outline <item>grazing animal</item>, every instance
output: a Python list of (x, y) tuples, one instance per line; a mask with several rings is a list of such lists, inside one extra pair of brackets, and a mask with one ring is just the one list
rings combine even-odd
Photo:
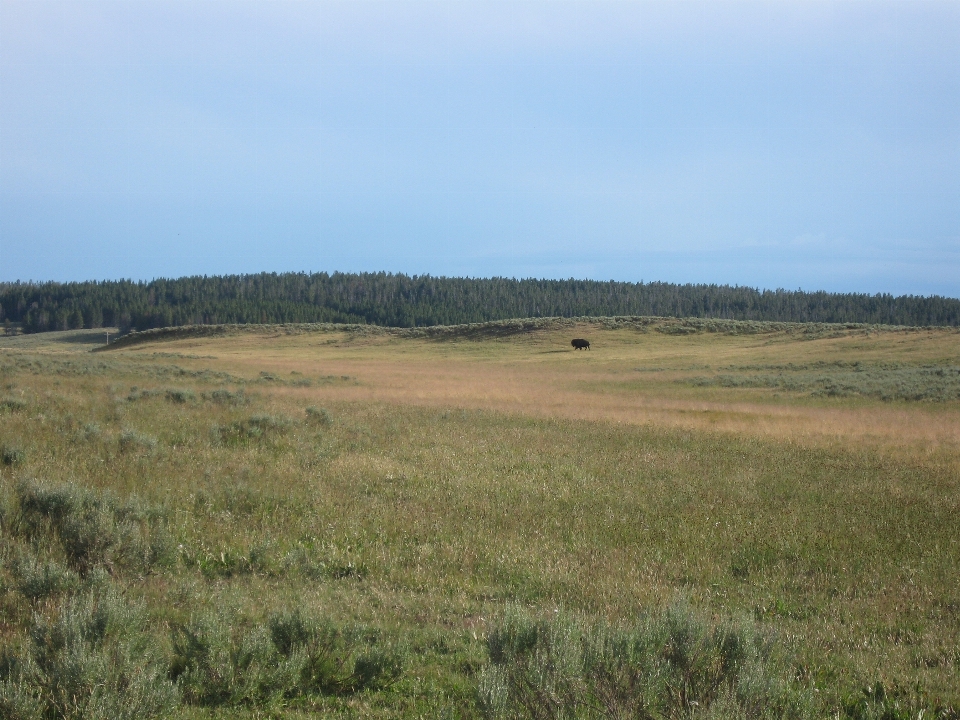
[(572, 339), (571, 344), (575, 349), (579, 350), (586, 349), (590, 350), (590, 341), (583, 339)]

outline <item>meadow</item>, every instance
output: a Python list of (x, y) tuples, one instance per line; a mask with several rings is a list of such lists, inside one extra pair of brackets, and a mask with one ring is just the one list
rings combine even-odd
[[(508, 321), (456, 327), (394, 330), (366, 326), (310, 325), (190, 328), (134, 334), (105, 349), (101, 330), (0, 337), (0, 713), (5, 717), (444, 717), (741, 717), (956, 718), (960, 709), (960, 335), (957, 329), (621, 318)], [(590, 338), (592, 350), (574, 351), (572, 337)]]

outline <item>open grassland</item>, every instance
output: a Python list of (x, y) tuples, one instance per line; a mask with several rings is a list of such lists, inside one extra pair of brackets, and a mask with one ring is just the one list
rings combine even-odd
[[(954, 330), (634, 320), (627, 321), (501, 323), (442, 332), (301, 326), (176, 333), (91, 354), (103, 335), (84, 332), (0, 339), (0, 483), (3, 495), (0, 583), (0, 709), (12, 717), (259, 716), (326, 712), (351, 717), (807, 717), (956, 717), (960, 692), (960, 335)], [(574, 352), (571, 337), (588, 337), (594, 349)]]

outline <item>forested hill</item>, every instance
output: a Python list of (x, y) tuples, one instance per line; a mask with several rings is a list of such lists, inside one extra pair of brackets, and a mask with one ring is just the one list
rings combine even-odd
[(907, 325), (960, 325), (960, 300), (950, 298), (791, 291), (759, 291), (748, 287), (564, 280), (468, 279), (380, 273), (346, 274), (266, 274), (160, 279), (147, 282), (116, 281), (63, 283), (0, 283), (0, 322), (21, 324), (24, 332), (117, 326), (125, 330), (194, 324), (316, 322), (362, 323), (402, 327), (455, 324), (524, 317), (640, 315), (782, 321), (849, 322)]

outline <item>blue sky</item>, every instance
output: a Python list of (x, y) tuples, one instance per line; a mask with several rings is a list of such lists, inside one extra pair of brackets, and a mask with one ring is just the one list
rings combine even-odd
[(391, 271), (415, 274), (615, 279), (960, 296), (960, 2), (905, 2), (401, 2), (36, 2), (0, 0), (0, 281), (132, 278), (269, 271)]

